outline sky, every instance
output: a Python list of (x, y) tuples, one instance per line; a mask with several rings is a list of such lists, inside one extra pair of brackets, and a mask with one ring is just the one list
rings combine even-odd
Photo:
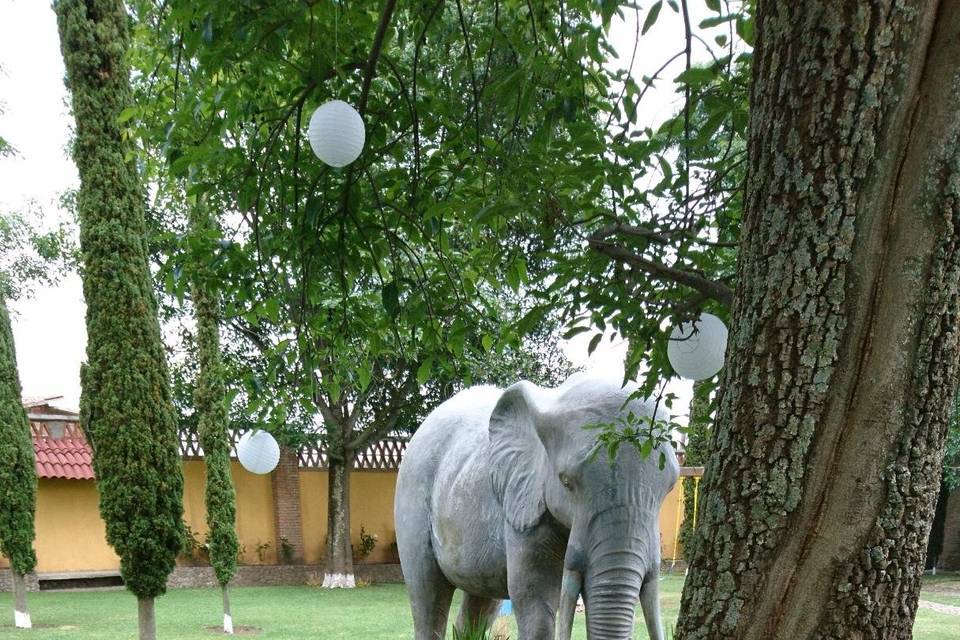
[[(49, 3), (35, 0), (0, 0), (0, 99), (4, 112), (0, 117), (0, 134), (19, 151), (15, 158), (0, 158), (0, 209), (20, 210), (33, 201), (42, 207), (49, 225), (68, 215), (57, 204), (61, 194), (78, 186), (78, 176), (67, 147), (72, 126), (55, 17)], [(71, 274), (55, 286), (37, 288), (34, 297), (11, 304), (13, 329), (24, 396), (62, 396), (61, 407), (75, 409), (80, 403), (79, 367), (84, 358), (86, 338), (82, 289), (79, 275)], [(680, 45), (683, 32), (681, 18), (665, 7), (656, 25), (641, 40), (634, 71), (635, 76), (653, 73)], [(584, 333), (564, 343), (564, 350), (574, 364), (604, 376), (621, 378), (627, 345), (625, 339), (604, 340), (589, 358), (586, 349), (592, 333)], [(649, 92), (639, 110), (640, 121), (656, 122), (678, 108), (680, 102), (667, 83), (662, 89)], [(624, 20), (614, 20), (610, 36), (622, 58), (618, 63), (625, 67), (635, 42), (636, 20), (632, 13)], [(682, 413), (690, 394), (690, 383), (675, 380), (667, 389), (680, 399), (673, 411)], [(664, 76), (671, 79), (683, 69), (679, 60)], [(698, 6), (693, 6), (696, 22)]]

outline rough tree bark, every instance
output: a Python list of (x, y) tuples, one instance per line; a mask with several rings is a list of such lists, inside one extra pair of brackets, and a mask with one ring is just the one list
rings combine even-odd
[(328, 588), (355, 588), (353, 560), (350, 536), (350, 481), (352, 458), (351, 453), (341, 449), (328, 457), (328, 532), (325, 573), (323, 587)]
[(960, 1), (808, 2), (760, 2), (758, 8), (743, 236), (729, 347), (707, 472), (695, 553), (683, 596), (677, 639), (910, 638), (929, 528), (938, 487), (951, 390), (955, 388), (960, 337), (958, 286), (960, 279)]

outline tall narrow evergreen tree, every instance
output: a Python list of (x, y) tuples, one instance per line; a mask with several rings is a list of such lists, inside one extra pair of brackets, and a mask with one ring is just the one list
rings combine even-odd
[[(206, 473), (205, 497), (209, 532), (209, 553), (223, 597), (223, 628), (226, 633), (233, 634), (228, 585), (236, 570), (238, 542), (235, 526), (235, 493), (231, 475), (230, 450), (225, 382), (219, 342), (219, 296), (210, 286), (208, 270), (198, 265), (198, 270), (193, 282), (193, 299), (196, 317), (199, 372), (194, 398), (198, 421), (199, 438), (204, 454)], [(194, 233), (202, 236), (214, 230), (214, 225), (202, 207), (197, 206), (192, 209), (191, 223)]]
[(37, 486), (34, 456), (28, 420), (21, 401), (21, 388), (18, 375), (15, 350), (9, 317), (4, 299), (0, 295), (0, 552), (10, 560), (15, 599), (15, 626), (30, 629), (31, 621), (27, 606), (24, 576), (35, 568), (36, 560), (33, 544), (35, 535), (34, 520)]
[[(703, 466), (707, 460), (709, 449), (710, 423), (710, 394), (714, 387), (709, 381), (694, 382), (691, 402), (684, 461), (684, 466)], [(695, 522), (698, 515), (698, 507), (701, 496), (698, 495), (699, 481), (693, 477), (685, 477), (680, 479), (683, 484), (683, 519), (679, 533), (679, 539), (684, 559), (689, 560), (692, 556), (695, 539), (693, 535)]]
[(165, 592), (167, 578), (183, 545), (182, 502), (182, 472), (178, 454), (178, 437), (145, 242), (145, 197), (135, 164), (133, 146), (123, 138), (118, 120), (122, 110), (132, 104), (127, 60), (129, 17), (121, 0), (58, 0), (54, 3), (76, 126), (76, 137), (73, 154), (82, 180), (77, 198), (88, 340), (86, 364), (82, 370), (81, 422), (93, 447), (101, 514), (106, 524), (106, 538), (120, 556), (122, 579), (139, 600), (140, 639), (155, 639), (154, 598)]

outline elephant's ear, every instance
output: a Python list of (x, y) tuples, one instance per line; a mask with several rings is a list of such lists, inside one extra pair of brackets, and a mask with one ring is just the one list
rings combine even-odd
[(530, 382), (521, 382), (511, 386), (503, 393), (491, 415), (489, 425), (491, 475), (494, 493), (502, 506), (508, 522), (518, 530), (523, 531), (537, 524), (545, 512), (545, 483), (548, 463), (546, 451), (536, 431), (537, 408), (534, 399), (537, 387)]

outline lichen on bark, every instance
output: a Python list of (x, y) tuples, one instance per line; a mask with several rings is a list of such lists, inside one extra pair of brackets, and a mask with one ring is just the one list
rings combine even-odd
[(758, 10), (743, 236), (727, 368), (721, 386), (695, 554), (683, 598), (677, 638), (811, 638), (910, 637), (931, 508), (939, 476), (934, 472), (947, 424), (945, 409), (957, 372), (958, 235), (954, 167), (960, 158), (955, 138), (960, 122), (954, 85), (960, 75), (960, 7), (950, 2), (864, 2), (843, 4), (815, 2), (760, 4)]

